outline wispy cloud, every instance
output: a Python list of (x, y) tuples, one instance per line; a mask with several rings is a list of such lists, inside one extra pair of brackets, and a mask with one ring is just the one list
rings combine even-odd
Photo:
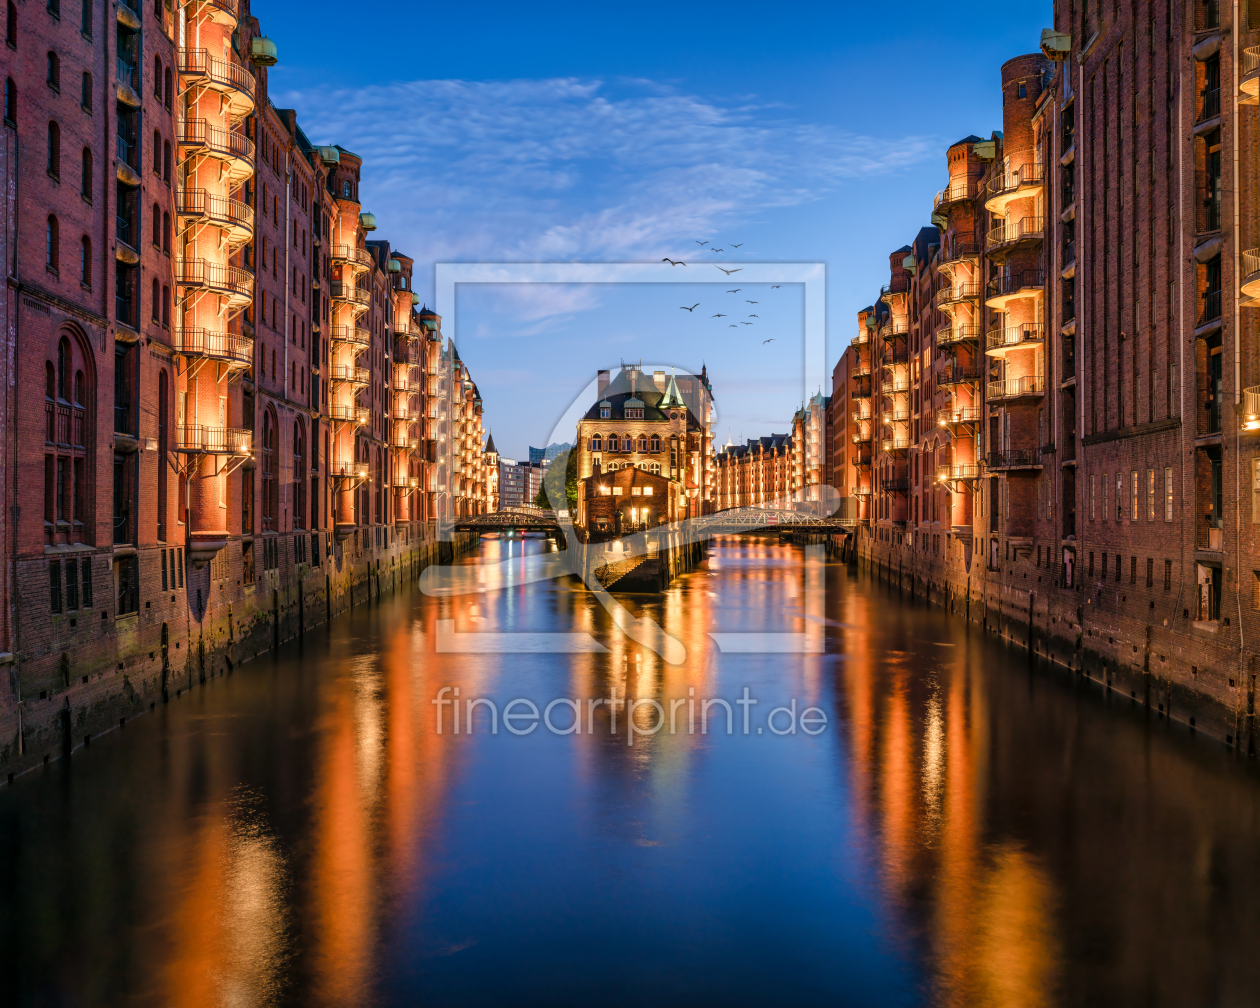
[(434, 261), (654, 259), (677, 254), (682, 244), (773, 208), (808, 203), (847, 181), (894, 171), (939, 153), (939, 138), (918, 136), (875, 138), (788, 119), (782, 110), (742, 96), (727, 103), (681, 93), (657, 82), (553, 79), (504, 81), (423, 80), (350, 90), (310, 89), (275, 95), (276, 103), (294, 106), (314, 143), (334, 142), (364, 157), (363, 200), (382, 222), (381, 233), (423, 265)]

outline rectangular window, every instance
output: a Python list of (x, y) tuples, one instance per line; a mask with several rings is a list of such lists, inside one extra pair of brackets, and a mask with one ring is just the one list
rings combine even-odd
[(1148, 470), (1147, 507), (1147, 519), (1149, 523), (1155, 521), (1156, 495), (1156, 472), (1153, 468)]
[[(1095, 520), (1096, 514), (1096, 480), (1095, 476), (1091, 474), (1089, 478), (1089, 517), (1091, 521)], [(1092, 575), (1092, 566), (1090, 574)]]
[(61, 582), (61, 560), (51, 560), (49, 566), (50, 610), (54, 614), (63, 612)]
[[(1173, 472), (1172, 467), (1164, 467), (1164, 522), (1173, 522)], [(1256, 494), (1255, 488), (1257, 484), (1255, 461), (1253, 459), (1253, 521), (1260, 521), (1256, 516), (1257, 511), (1254, 505)]]
[(1146, 588), (1153, 588), (1154, 580), (1154, 562), (1153, 558), (1147, 558), (1146, 565)]
[(91, 608), (93, 604), (92, 560), (84, 558), (80, 563), (81, 581), (81, 594), (82, 604), (84, 608)]
[(184, 586), (184, 566), (183, 547), (177, 549), (176, 553), (177, 559), (178, 587), (182, 589)]
[(66, 610), (75, 610), (79, 608), (78, 567), (77, 563), (72, 559), (67, 561), (65, 568), (66, 590)]
[(1164, 591), (1171, 591), (1172, 575), (1172, 560), (1164, 560)]
[(161, 558), (161, 586), (163, 591), (168, 591), (168, 570), (167, 553), (164, 549), (160, 550)]
[(1091, 550), (1088, 555), (1088, 577), (1092, 578), (1094, 574), (1095, 553)]
[(1110, 477), (1110, 473), (1104, 473), (1102, 479), (1102, 520), (1105, 522), (1109, 520), (1108, 493), (1108, 488)]
[(1251, 597), (1251, 608), (1254, 610), (1260, 610), (1260, 571), (1253, 571), (1253, 577)]
[(1108, 572), (1108, 554), (1105, 552), (1101, 554), (1101, 578), (1105, 580)]
[(1115, 482), (1115, 519), (1119, 524), (1123, 519), (1123, 473), (1117, 470)]
[(1137, 557), (1132, 555), (1130, 563), (1130, 573), (1129, 584), (1137, 584)]
[(1122, 556), (1116, 553), (1115, 558), (1115, 581), (1120, 583), (1122, 575)]
[(1135, 470), (1131, 472), (1131, 488), (1130, 492), (1131, 502), (1131, 521), (1135, 522), (1139, 520), (1139, 502), (1138, 498), (1139, 488), (1139, 472)]

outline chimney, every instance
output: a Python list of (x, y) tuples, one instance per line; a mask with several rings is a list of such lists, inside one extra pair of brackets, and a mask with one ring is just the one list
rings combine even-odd
[(658, 391), (664, 392), (667, 384), (664, 370), (659, 370), (654, 372), (653, 380), (654, 384)]
[(600, 370), (598, 373), (598, 395), (602, 398), (606, 389), (610, 383), (610, 370)]

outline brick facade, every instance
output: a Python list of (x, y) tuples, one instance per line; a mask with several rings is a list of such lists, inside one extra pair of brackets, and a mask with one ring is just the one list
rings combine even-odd
[(10, 23), (5, 54), (6, 101), (0, 164), (5, 213), (3, 464), (5, 577), (0, 579), (0, 650), (9, 673), (0, 697), (0, 773), (23, 768), (240, 662), (412, 573), (439, 554), (440, 520), (494, 508), (495, 462), (483, 456), (480, 397), (434, 312), (416, 311), (411, 259), (370, 236), (377, 223), (357, 202), (362, 160), (343, 148), (311, 145), (292, 110), (276, 110), (268, 99), (268, 69), (277, 53), (243, 0), (83, 5), (86, 12), (21, 0)]

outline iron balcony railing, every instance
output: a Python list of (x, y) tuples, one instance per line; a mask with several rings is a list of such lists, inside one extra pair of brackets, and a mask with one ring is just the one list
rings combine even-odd
[(402, 394), (406, 395), (420, 392), (423, 389), (420, 383), (410, 380), (409, 378), (396, 376), (393, 381), (391, 387), (396, 394)]
[(419, 448), (419, 439), (411, 435), (405, 431), (396, 431), (391, 435), (391, 447), (412, 450)]
[(1200, 323), (1206, 323), (1220, 318), (1222, 313), (1222, 290), (1216, 290), (1203, 293), (1203, 308)]
[(1043, 342), (1045, 337), (1045, 325), (1040, 323), (1024, 323), (993, 329), (988, 332), (986, 338), (986, 349), (991, 350), (1004, 348), (1009, 349), (1027, 345), (1035, 345)]
[(1241, 254), (1242, 264), (1242, 274), (1244, 279), (1255, 273), (1260, 272), (1260, 248), (1244, 250)]
[[(238, 13), (237, 0), (181, 0), (180, 6), (184, 7), (188, 18), (195, 22), (199, 20), (201, 16), (209, 12), (220, 12), (235, 21), (239, 17)], [(217, 23), (221, 23), (223, 19), (211, 17)]]
[(330, 466), (330, 474), (333, 478), (342, 479), (365, 480), (369, 478), (369, 468), (368, 463), (350, 463), (335, 463)]
[(206, 189), (180, 189), (176, 195), (176, 205), (177, 213), (183, 216), (202, 217), (213, 223), (219, 223), (224, 226), (239, 227), (252, 230), (254, 221), (254, 210), (250, 205), (242, 201), (210, 193)]
[(369, 370), (365, 368), (342, 365), (333, 365), (330, 369), (330, 381), (360, 386), (367, 386), (370, 382)]
[(249, 455), (252, 451), (252, 433), (249, 429), (208, 427), (201, 425), (180, 425), (176, 427), (177, 450), (182, 452), (230, 455)]
[(406, 407), (396, 407), (392, 413), (392, 417), (395, 422), (406, 423), (410, 423), (420, 418), (420, 414), (416, 411)]
[(332, 299), (348, 302), (358, 305), (366, 306), (369, 302), (369, 292), (344, 281), (332, 281), (330, 285), (330, 295)]
[(911, 443), (909, 437), (896, 437), (894, 438), (883, 438), (881, 441), (881, 447), (883, 451), (888, 452), (908, 450)]
[(983, 376), (981, 370), (975, 367), (965, 367), (957, 366), (950, 368), (946, 368), (941, 371), (937, 372), (937, 386), (964, 384), (972, 384), (980, 381)]
[(981, 291), (981, 284), (977, 282), (965, 281), (955, 283), (940, 289), (935, 296), (935, 302), (938, 306), (978, 298)]
[(177, 328), (174, 332), (174, 343), (176, 352), (189, 356), (201, 357), (246, 366), (252, 365), (254, 341), (247, 337), (229, 333), (212, 331), (202, 328)]
[(252, 97), (255, 89), (255, 82), (252, 73), (245, 68), (229, 61), (210, 55), (207, 49), (180, 49), (179, 54), (179, 72), (182, 76), (197, 78), (213, 84), (237, 90)]
[(870, 340), (870, 331), (864, 327), (859, 327), (858, 333), (851, 339), (851, 345), (862, 345), (869, 344)]
[(1039, 395), (1044, 394), (1044, 376), (1025, 376), (1023, 377), (1006, 379), (989, 382), (987, 388), (987, 398), (991, 400), (1029, 395)]
[(1075, 241), (1065, 241), (1062, 248), (1062, 266), (1066, 267), (1075, 261)]
[(366, 425), (370, 419), (370, 412), (368, 408), (350, 404), (332, 404), (329, 408), (329, 415), (333, 420), (354, 423), (358, 425)]
[(937, 411), (938, 425), (945, 426), (953, 424), (976, 423), (981, 420), (981, 412), (979, 408), (973, 407), (957, 407), (955, 408), (942, 408)]
[(1034, 217), (1030, 216), (1014, 220), (1002, 220), (994, 227), (990, 229), (987, 235), (987, 245), (991, 248), (1029, 239), (1040, 239), (1044, 231), (1044, 217)]
[(209, 262), (204, 259), (176, 259), (175, 278), (177, 285), (201, 287), (239, 297), (252, 298), (254, 277), (250, 271), (240, 268)]
[(1037, 269), (1028, 269), (995, 278), (988, 283), (987, 294), (990, 298), (1014, 294), (1027, 290), (1041, 288), (1044, 283), (1044, 275), (1042, 271)]
[(852, 435), (851, 439), (853, 443), (858, 444), (869, 442), (872, 440), (872, 434), (868, 431), (858, 431)]
[(980, 339), (981, 327), (973, 324), (961, 324), (959, 325), (947, 325), (938, 329), (935, 334), (938, 347), (944, 347)]
[(851, 420), (856, 423), (859, 422), (868, 421), (872, 419), (872, 414), (868, 411), (864, 412), (860, 410), (856, 410), (851, 413)]
[(1041, 466), (1041, 457), (1038, 449), (1009, 449), (1007, 450), (990, 452), (986, 459), (986, 467), (991, 470), (1036, 466)]
[(903, 492), (909, 490), (910, 486), (910, 482), (908, 477), (894, 477), (880, 480), (880, 490), (887, 492)]
[(335, 344), (347, 344), (358, 347), (366, 347), (370, 345), (370, 334), (368, 330), (355, 326), (334, 326), (329, 329), (329, 340)]
[(1203, 91), (1201, 108), (1198, 121), (1203, 122), (1217, 117), (1220, 113), (1220, 87)]
[(958, 239), (942, 248), (938, 260), (940, 264), (954, 263), (969, 258), (976, 258), (979, 254), (979, 247), (974, 241)]
[(995, 196), (1008, 192), (1014, 191), (1023, 186), (1042, 184), (1044, 177), (1044, 165), (1037, 163), (1029, 163), (1021, 166), (998, 173), (988, 182), (988, 191), (991, 196)]
[(182, 130), (179, 135), (179, 143), (183, 146), (192, 146), (201, 147), (214, 153), (254, 163), (255, 145), (249, 138), (238, 132), (211, 125), (205, 119), (189, 119), (184, 121)]
[(934, 209), (957, 202), (974, 198), (977, 194), (978, 189), (977, 180), (969, 179), (953, 182), (945, 188), (939, 191), (934, 198)]
[(373, 261), (372, 255), (365, 249), (344, 245), (335, 245), (330, 248), (330, 253), (333, 264), (347, 263), (365, 268), (371, 268)]
[(907, 349), (888, 349), (881, 360), (884, 367), (889, 367), (907, 364), (909, 360), (909, 355)]
[(1241, 427), (1242, 433), (1253, 434), (1260, 433), (1260, 386), (1253, 386), (1242, 390), (1242, 404), (1243, 420)]
[(937, 466), (937, 481), (942, 482), (950, 482), (977, 479), (980, 475), (980, 467), (974, 463), (955, 463)]

